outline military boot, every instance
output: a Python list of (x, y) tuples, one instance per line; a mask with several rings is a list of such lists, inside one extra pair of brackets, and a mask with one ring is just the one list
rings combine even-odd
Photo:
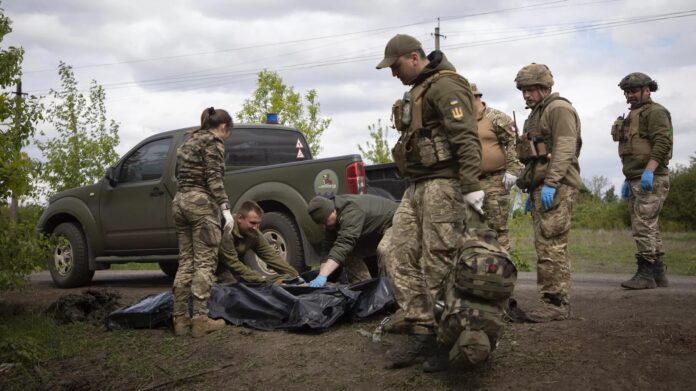
[(669, 287), (667, 276), (666, 278), (666, 271), (667, 267), (659, 256), (653, 265), (653, 274), (655, 282), (658, 287)]
[(447, 370), (449, 366), (450, 347), (446, 346), (439, 341), (436, 346), (431, 355), (428, 356), (422, 365), (422, 370), (427, 373), (441, 372)]
[(388, 333), (397, 334), (411, 334), (413, 330), (413, 326), (412, 322), (406, 321), (405, 318), (405, 313), (403, 310), (399, 309), (391, 316), (389, 321), (384, 325), (384, 332)]
[(174, 334), (177, 336), (182, 336), (188, 334), (191, 330), (192, 322), (191, 317), (187, 315), (181, 316), (174, 316), (173, 318)]
[(657, 286), (654, 275), (654, 264), (640, 257), (637, 261), (638, 269), (634, 276), (630, 279), (621, 283), (623, 288), (634, 290), (641, 289), (653, 289)]
[(405, 344), (397, 346), (387, 351), (385, 355), (386, 360), (385, 369), (393, 369), (402, 368), (421, 363), (431, 354), (436, 345), (436, 338), (434, 334), (410, 334)]
[(557, 295), (545, 294), (544, 295), (539, 306), (526, 313), (528, 321), (535, 323), (542, 323), (554, 321), (560, 321), (569, 319), (571, 316), (570, 305), (562, 301)]
[(225, 327), (225, 320), (223, 319), (214, 320), (210, 318), (206, 315), (201, 315), (193, 317), (191, 331), (192, 337), (197, 338), (201, 337), (207, 334), (221, 329)]

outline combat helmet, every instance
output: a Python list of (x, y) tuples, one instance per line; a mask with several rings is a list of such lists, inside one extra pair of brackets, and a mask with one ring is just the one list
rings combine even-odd
[(651, 92), (657, 91), (658, 87), (657, 82), (653, 80), (647, 75), (643, 73), (639, 72), (634, 72), (629, 74), (622, 79), (618, 85), (622, 90), (626, 90), (632, 88), (647, 86)]
[(516, 88), (521, 90), (522, 88), (536, 85), (540, 85), (547, 88), (551, 88), (554, 83), (552, 74), (549, 68), (543, 64), (532, 63), (523, 67), (523, 68), (519, 70), (515, 79), (516, 84)]

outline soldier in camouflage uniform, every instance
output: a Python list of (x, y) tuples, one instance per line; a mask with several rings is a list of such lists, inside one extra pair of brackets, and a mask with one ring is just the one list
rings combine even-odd
[(457, 251), (461, 245), (467, 206), (481, 212), (484, 194), (479, 185), (481, 151), (476, 126), (472, 95), (468, 81), (458, 74), (442, 52), (434, 51), (426, 57), (420, 42), (411, 36), (398, 34), (386, 44), (384, 59), (377, 65), (378, 69), (391, 67), (392, 75), (413, 88), (392, 106), (394, 124), (401, 136), (392, 151), (395, 162), (404, 176), (412, 181), (394, 215), (392, 226), (379, 244), (378, 251), (393, 285), (396, 299), (405, 314), (405, 320), (413, 325), (406, 344), (397, 346), (386, 353), (387, 368), (399, 368), (423, 362), (423, 369), (428, 371), (447, 369), (431, 359), (440, 348), (436, 336), (437, 328), (434, 299), (442, 285), (443, 279), (453, 266)]
[(513, 120), (506, 114), (494, 108), (487, 106), (485, 102), (481, 100), (482, 94), (475, 84), (471, 84), (474, 101), (474, 107), (477, 113), (477, 124), (479, 137), (481, 142), (482, 156), (480, 183), (485, 195), (483, 208), (486, 222), (498, 235), (498, 240), (509, 253), (510, 249), (507, 223), (509, 212), (510, 190), (515, 183), (521, 169), (517, 156), (515, 147), (516, 131), (513, 124)]
[(515, 77), (516, 87), (521, 91), (526, 104), (532, 110), (524, 126), (524, 131), (517, 144), (519, 159), (526, 165), (517, 182), (519, 188), (530, 194), (528, 201), (532, 213), (537, 257), (537, 282), (542, 296), (540, 305), (526, 314), (533, 322), (544, 322), (569, 319), (570, 315), (570, 287), (571, 283), (570, 260), (568, 253), (568, 236), (570, 231), (572, 210), (581, 181), (578, 159), (581, 145), (581, 135), (580, 120), (577, 113), (569, 101), (552, 91), (553, 77), (549, 68), (542, 64), (533, 63), (522, 68)]
[[(220, 329), (225, 325), (224, 320), (213, 320), (209, 318), (207, 304), (217, 262), (217, 256), (221, 238), (221, 217), (224, 217), (226, 229), (231, 229), (233, 225), (228, 198), (223, 184), (224, 166), (224, 140), (230, 135), (233, 124), (230, 115), (224, 110), (211, 108), (203, 110), (201, 118), (201, 128), (190, 132), (190, 137), (177, 149), (177, 177), (178, 191), (173, 200), (173, 211), (179, 243), (179, 264), (173, 287), (174, 306), (172, 311), (175, 335), (185, 335), (190, 331), (193, 337), (200, 337), (207, 333)], [(189, 302), (192, 298), (192, 318), (189, 312)]]
[(626, 179), (622, 188), (622, 197), (628, 201), (633, 235), (637, 248), (636, 256), (638, 269), (634, 276), (620, 285), (628, 289), (649, 289), (668, 286), (664, 264), (661, 257), (665, 254), (658, 226), (659, 215), (669, 191), (669, 177), (668, 164), (672, 154), (673, 144), (673, 131), (670, 113), (665, 107), (652, 101), (651, 92), (657, 91), (658, 83), (645, 74), (636, 72), (624, 77), (619, 84), (631, 108), (628, 117), (619, 117), (612, 127), (612, 137), (619, 145), (618, 149)]

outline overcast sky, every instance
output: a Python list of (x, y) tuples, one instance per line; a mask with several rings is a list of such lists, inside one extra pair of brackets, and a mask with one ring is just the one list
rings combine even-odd
[[(286, 83), (302, 93), (315, 88), (323, 116), (333, 119), (322, 140), (322, 157), (359, 153), (357, 145), (369, 139), (367, 126), (378, 121), (389, 123), (391, 104), (407, 89), (387, 70), (375, 70), (389, 38), (400, 32), (418, 37), (427, 53), (435, 48), (432, 33), (440, 18), (441, 48), (462, 75), (479, 86), (485, 102), (510, 114), (515, 110), (520, 128), (528, 113), (513, 80), (519, 68), (532, 62), (548, 64), (555, 78), (554, 90), (574, 103), (582, 122), (583, 147), (580, 159), (581, 173), (585, 179), (602, 174), (618, 187), (623, 180), (617, 148), (610, 135), (611, 123), (628, 109), (617, 82), (628, 73), (640, 70), (660, 83), (652, 98), (669, 109), (673, 118), (675, 147), (671, 165), (687, 163), (696, 150), (696, 41), (693, 37), (696, 20), (696, 5), (693, 0), (571, 0), (407, 1), (385, 0), (378, 1), (262, 0), (249, 1), (183, 0), (99, 0), (3, 0), (1, 6), (12, 21), (13, 30), (0, 45), (25, 48), (23, 90), (36, 95), (46, 95), (49, 89), (61, 87), (56, 71), (60, 60), (72, 66), (81, 87), (87, 89), (92, 78), (107, 89), (107, 116), (119, 122), (121, 142), (116, 152), (123, 154), (143, 138), (155, 133), (197, 124), (202, 109), (212, 105), (236, 113), (256, 87), (256, 73), (263, 69), (276, 70)], [(396, 139), (396, 130), (389, 133), (390, 147)]]

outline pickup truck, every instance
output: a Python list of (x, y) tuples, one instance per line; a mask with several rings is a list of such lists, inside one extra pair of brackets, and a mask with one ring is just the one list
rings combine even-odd
[[(177, 189), (175, 174), (177, 148), (188, 137), (185, 128), (152, 135), (144, 140), (123, 156), (115, 166), (108, 168), (104, 177), (96, 184), (67, 190), (52, 196), (38, 223), (38, 231), (47, 234), (54, 234), (58, 239), (48, 267), (56, 286), (66, 288), (89, 284), (96, 270), (107, 269), (113, 264), (132, 262), (156, 262), (167, 275), (174, 276), (177, 268), (178, 246), (171, 204)], [(298, 270), (307, 270), (307, 265), (319, 262), (317, 251), (323, 234), (321, 228), (313, 222), (306, 212), (307, 202), (316, 195), (331, 196), (343, 193), (363, 194), (367, 192), (364, 166), (359, 154), (314, 160), (304, 136), (297, 130), (285, 126), (262, 124), (236, 124), (231, 135), (225, 143), (226, 172), (224, 180), (233, 210), (246, 200), (255, 200), (265, 211), (260, 229), (286, 260)], [(263, 262), (252, 256), (244, 261), (259, 272), (270, 273)]]

